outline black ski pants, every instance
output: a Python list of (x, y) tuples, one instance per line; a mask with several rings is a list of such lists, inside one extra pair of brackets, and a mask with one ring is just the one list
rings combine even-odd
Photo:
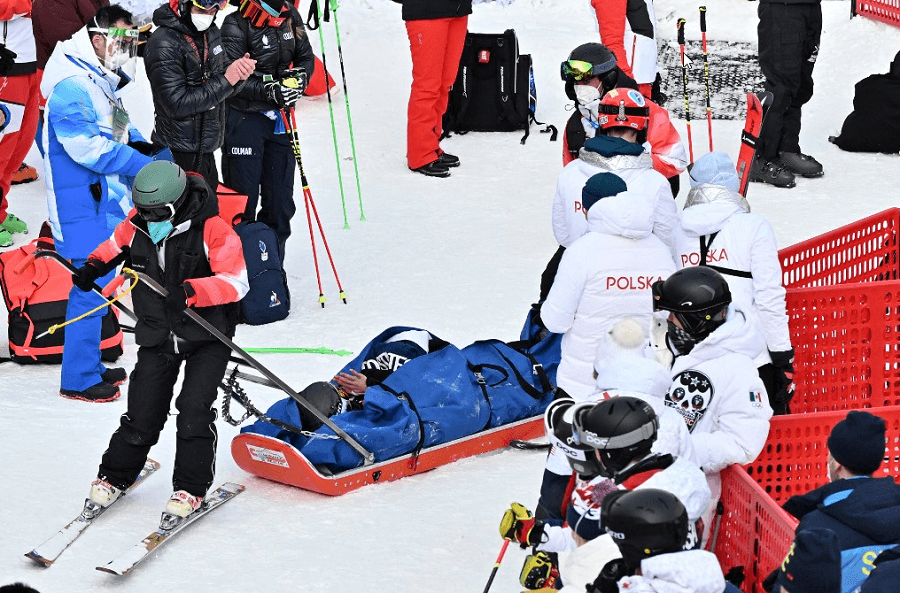
[(799, 139), (802, 106), (809, 101), (813, 93), (813, 83), (812, 74), (819, 48), (822, 25), (821, 3), (792, 3), (760, 2), (758, 9), (759, 22), (758, 27), (759, 63), (765, 79), (765, 89), (773, 93), (775, 99), (767, 112), (764, 126), (761, 131), (758, 151), (767, 161), (777, 157), (778, 152), (800, 152)]
[(195, 496), (205, 496), (214, 478), (217, 435), (215, 424), (217, 413), (213, 406), (217, 398), (217, 389), (224, 376), (229, 361), (230, 349), (220, 342), (191, 343), (179, 342), (177, 348), (170, 339), (158, 347), (139, 347), (137, 363), (130, 377), (126, 412), (120, 417), (120, 426), (113, 434), (100, 466), (98, 475), (120, 489), (130, 486), (138, 476), (151, 448), (157, 443), (168, 416), (177, 378), (184, 361), (184, 377), (181, 390), (176, 400), (176, 450), (173, 474), (173, 489), (186, 491)]
[(285, 245), (291, 233), (291, 220), (296, 211), (294, 199), (294, 175), (296, 163), (290, 143), (290, 134), (275, 134), (276, 122), (261, 113), (240, 111), (230, 108), (226, 119), (225, 141), (222, 152), (222, 167), (225, 186), (248, 196), (244, 220), (262, 222), (275, 231), (282, 263), (284, 265)]
[(174, 162), (180, 166), (183, 170), (197, 173), (203, 177), (210, 188), (214, 195), (217, 193), (219, 184), (216, 163), (213, 153), (201, 153), (172, 151)]

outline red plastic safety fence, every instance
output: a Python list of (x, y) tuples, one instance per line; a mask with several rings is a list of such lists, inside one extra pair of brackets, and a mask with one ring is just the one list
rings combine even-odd
[(874, 20), (877, 20), (896, 27), (900, 27), (900, 0), (856, 0), (855, 5), (855, 13)]
[(739, 566), (743, 567), (744, 581), (740, 589), (746, 593), (763, 593), (761, 582), (771, 571), (781, 564), (793, 540), (797, 522), (774, 502), (770, 496), (739, 466), (731, 466), (722, 472), (722, 492), (720, 500), (725, 508), (714, 551), (724, 572)]
[[(824, 413), (777, 416), (771, 419), (769, 435), (765, 447), (757, 459), (746, 467), (748, 473), (779, 506), (791, 496), (808, 492), (827, 483), (827, 439), (833, 426), (846, 417), (846, 411), (822, 412)], [(875, 477), (900, 477), (900, 405), (866, 410), (884, 419), (886, 423), (887, 441), (885, 461)]]
[(900, 208), (892, 208), (834, 230), (779, 250), (785, 288), (802, 288), (884, 280), (897, 280), (900, 249), (898, 242), (898, 229), (900, 225)]

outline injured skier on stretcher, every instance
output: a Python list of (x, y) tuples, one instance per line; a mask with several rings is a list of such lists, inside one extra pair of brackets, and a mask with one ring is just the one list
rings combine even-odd
[[(497, 340), (480, 341), (460, 349), (424, 330), (407, 327), (390, 327), (375, 338), (329, 382), (315, 382), (299, 394), (374, 455), (377, 462), (467, 436), (480, 431), (541, 414), (552, 399), (559, 349), (548, 348), (542, 341), (523, 351)], [(312, 414), (290, 397), (274, 404), (266, 413), (268, 417), (302, 428), (305, 434), (298, 434), (261, 420), (241, 430), (286, 440), (317, 467), (334, 473), (363, 465), (362, 456)], [(552, 334), (544, 340), (559, 340), (559, 335)]]

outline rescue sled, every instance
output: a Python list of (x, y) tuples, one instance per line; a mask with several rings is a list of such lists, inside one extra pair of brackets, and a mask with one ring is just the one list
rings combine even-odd
[(536, 416), (421, 450), (418, 455), (409, 454), (381, 462), (352, 469), (333, 475), (326, 469), (318, 470), (292, 445), (279, 439), (254, 433), (242, 433), (233, 438), (231, 445), (232, 455), (238, 466), (245, 471), (262, 478), (330, 496), (338, 496), (369, 485), (391, 481), (429, 471), (443, 465), (508, 446), (512, 440), (530, 440), (544, 435), (543, 416)]

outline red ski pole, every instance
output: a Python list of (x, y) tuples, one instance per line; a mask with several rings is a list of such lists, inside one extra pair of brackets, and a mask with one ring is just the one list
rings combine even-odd
[(684, 91), (685, 111), (685, 115), (687, 131), (690, 162), (694, 162), (692, 143), (690, 114), (689, 105), (688, 82), (687, 69), (685, 51), (685, 37), (684, 28), (686, 21), (683, 17), (677, 20), (678, 36), (678, 42), (680, 46), (682, 75)]
[(713, 153), (713, 138), (711, 112), (710, 95), (710, 83), (708, 59), (707, 47), (706, 24), (706, 13), (707, 9), (704, 5), (699, 7), (700, 15), (700, 25), (702, 36), (702, 47), (704, 62), (704, 73), (706, 96), (706, 109), (708, 126), (709, 142), (709, 150)]
[(488, 593), (497, 572), (507, 549), (511, 540), (506, 538), (496, 561), (494, 565), (491, 573), (483, 593)]

